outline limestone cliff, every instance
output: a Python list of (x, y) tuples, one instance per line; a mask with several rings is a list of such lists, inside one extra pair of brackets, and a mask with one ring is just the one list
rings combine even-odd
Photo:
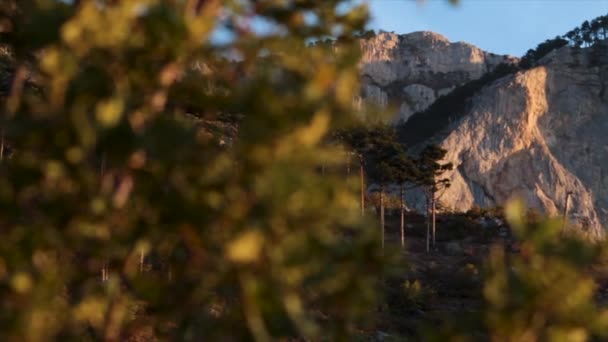
[(598, 45), (596, 49), (577, 50), (565, 47), (546, 56), (537, 67), (500, 79), (484, 89), (473, 99), (467, 115), (453, 126), (438, 141), (448, 152), (446, 159), (454, 163), (456, 169), (448, 175), (453, 185), (440, 197), (443, 204), (456, 210), (466, 210), (474, 205), (487, 206), (501, 204), (514, 195), (523, 196), (531, 206), (550, 214), (560, 214), (564, 209), (567, 192), (572, 193), (568, 214), (571, 224), (580, 227), (592, 237), (603, 236), (603, 227), (608, 227), (608, 91), (608, 47)]
[(447, 93), (456, 86), (478, 78), (501, 63), (517, 61), (514, 57), (497, 55), (486, 52), (472, 45), (463, 42), (451, 43), (445, 37), (433, 32), (417, 32), (401, 35), (382, 31), (373, 38), (361, 40), (362, 58), (360, 66), (363, 81), (362, 92), (363, 99), (384, 107), (391, 105), (399, 110), (394, 121), (406, 121), (413, 113), (426, 109), (438, 97)]

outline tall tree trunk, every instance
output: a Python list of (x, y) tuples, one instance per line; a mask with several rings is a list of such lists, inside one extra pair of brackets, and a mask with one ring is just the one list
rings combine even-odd
[(566, 227), (567, 223), (567, 216), (569, 208), (569, 202), (572, 192), (568, 191), (566, 194), (564, 208), (563, 214), (562, 229), (563, 231)]
[(405, 248), (405, 220), (404, 213), (405, 215), (404, 200), (404, 192), (403, 185), (401, 185), (400, 190), (400, 214), (401, 238), (401, 242), (402, 248)]
[(380, 209), (381, 227), (382, 247), (382, 249), (384, 249), (385, 239), (385, 218), (384, 197), (384, 188), (382, 187), (380, 191)]
[(431, 196), (431, 201), (432, 221), (432, 244), (433, 248), (435, 248), (436, 236), (436, 206), (435, 193), (433, 192)]
[(144, 260), (145, 254), (144, 256), (144, 251), (142, 248), (140, 251), (139, 269), (139, 273), (142, 274), (144, 270)]
[(101, 274), (102, 278), (102, 282), (104, 282), (108, 280), (108, 272), (107, 261), (104, 261), (103, 265), (102, 266)]
[(360, 182), (361, 194), (360, 192), (361, 198), (361, 215), (364, 216), (365, 204), (365, 190), (364, 173), (362, 156), (360, 156), (360, 171), (359, 169), (360, 177)]
[(429, 213), (430, 209), (430, 196), (427, 195), (426, 206), (426, 213), (425, 211), (426, 217), (426, 248), (427, 254), (430, 250), (430, 217)]

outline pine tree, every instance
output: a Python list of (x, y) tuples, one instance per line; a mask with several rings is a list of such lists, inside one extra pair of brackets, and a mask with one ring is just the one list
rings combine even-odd
[(428, 145), (421, 153), (416, 161), (418, 173), (417, 183), (424, 187), (426, 193), (428, 198), (428, 205), (430, 212), (430, 217), (427, 221), (427, 240), (426, 244), (427, 252), (430, 250), (431, 236), (432, 234), (432, 246), (435, 247), (436, 239), (436, 208), (437, 192), (449, 187), (451, 183), (448, 178), (438, 178), (446, 171), (452, 170), (454, 164), (450, 163), (441, 164), (440, 162), (445, 156), (447, 151), (436, 145)]
[(583, 44), (586, 44), (586, 46), (590, 46), (593, 42), (592, 37), (592, 32), (590, 23), (587, 20), (582, 23), (581, 28), (581, 36)]
[(399, 148), (397, 155), (392, 158), (391, 162), (393, 169), (392, 179), (399, 187), (400, 211), (400, 222), (401, 242), (402, 248), (405, 248), (405, 208), (406, 206), (404, 197), (407, 190), (417, 186), (415, 183), (418, 173), (415, 164), (404, 148)]
[(365, 183), (365, 154), (368, 150), (368, 129), (366, 125), (362, 123), (357, 124), (352, 127), (335, 130), (332, 134), (332, 140), (336, 141), (344, 145), (346, 149), (356, 155), (359, 167), (360, 193), (360, 204), (361, 216), (364, 216), (365, 212), (365, 194), (366, 190)]
[(608, 15), (604, 15), (599, 17), (600, 29), (600, 30), (602, 33), (602, 39), (608, 39)]
[(370, 178), (374, 179), (379, 185), (380, 209), (380, 219), (382, 242), (384, 247), (385, 239), (385, 208), (386, 190), (388, 185), (394, 182), (395, 178), (396, 172), (392, 159), (399, 155), (402, 150), (402, 148), (396, 138), (396, 134), (393, 128), (386, 126), (380, 125), (370, 129), (367, 134), (366, 143), (366, 157), (369, 161)]
[(399, 188), (400, 231), (401, 235), (401, 242), (402, 248), (405, 248), (405, 202), (404, 197), (406, 191), (418, 186), (415, 182), (418, 175), (418, 171), (413, 161), (407, 152), (404, 146), (399, 143), (396, 138), (389, 136), (389, 140), (385, 148), (388, 152), (383, 155), (383, 165), (381, 171), (387, 183), (396, 184)]

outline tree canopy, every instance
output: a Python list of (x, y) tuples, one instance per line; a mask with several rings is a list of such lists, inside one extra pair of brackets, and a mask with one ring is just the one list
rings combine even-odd
[[(152, 331), (157, 338), (175, 340), (266, 340), (292, 336), (346, 338), (361, 315), (369, 312), (380, 257), (377, 232), (367, 229), (357, 210), (356, 190), (335, 176), (321, 177), (314, 167), (337, 151), (320, 143), (331, 127), (345, 121), (353, 113), (352, 100), (358, 90), (358, 47), (352, 35), (363, 30), (368, 14), (364, 6), (346, 6), (345, 0), (270, 2), (141, 0), (121, 1), (30, 1), (2, 2), (0, 42), (5, 49), (7, 88), (1, 100), (3, 141), (15, 152), (0, 163), (0, 304), (0, 338), (11, 340), (123, 340), (138, 331)], [(338, 33), (344, 37), (340, 49), (305, 44)], [(258, 32), (253, 22), (268, 22), (269, 32)], [(341, 233), (347, 232), (355, 238), (344, 241)]]

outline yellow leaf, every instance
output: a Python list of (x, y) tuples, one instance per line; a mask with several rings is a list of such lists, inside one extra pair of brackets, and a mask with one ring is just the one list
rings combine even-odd
[(302, 144), (306, 146), (311, 146), (317, 143), (325, 134), (329, 126), (329, 115), (325, 111), (321, 111), (316, 113), (309, 125), (302, 128), (297, 132), (298, 141)]
[(11, 285), (14, 290), (19, 293), (26, 293), (30, 291), (33, 286), (33, 283), (31, 278), (30, 275), (24, 272), (19, 272), (12, 277), (11, 281)]
[(258, 260), (263, 246), (264, 239), (261, 233), (255, 229), (244, 233), (235, 239), (228, 245), (227, 252), (228, 258), (233, 261), (239, 263), (250, 263)]
[(77, 321), (85, 322), (90, 324), (94, 327), (100, 327), (103, 323), (106, 310), (106, 303), (103, 298), (95, 297), (88, 297), (83, 300), (74, 310), (74, 316)]
[(75, 45), (80, 39), (81, 34), (82, 30), (78, 22), (74, 21), (65, 23), (61, 30), (61, 34), (64, 41), (69, 45)]
[(124, 105), (122, 100), (117, 98), (113, 98), (108, 100), (101, 102), (97, 105), (96, 116), (98, 122), (104, 126), (109, 127), (116, 125), (119, 121), (122, 116)]
[(55, 180), (59, 178), (63, 175), (64, 171), (64, 168), (62, 164), (58, 161), (53, 160), (46, 163), (45, 171), (46, 177), (52, 180)]

